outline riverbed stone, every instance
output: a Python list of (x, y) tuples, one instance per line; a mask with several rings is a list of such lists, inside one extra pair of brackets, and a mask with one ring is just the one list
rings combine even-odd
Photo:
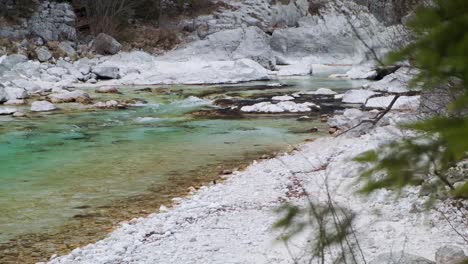
[(80, 90), (76, 90), (74, 91), (64, 91), (60, 93), (55, 93), (48, 96), (50, 99), (52, 103), (64, 103), (75, 102), (86, 103), (90, 101), (91, 99), (88, 93), (85, 92)]
[(57, 109), (54, 104), (51, 103), (47, 101), (35, 101), (37, 102), (33, 102), (31, 106), (31, 111), (36, 112), (43, 112), (52, 111)]
[(4, 103), (4, 105), (22, 105), (26, 104), (26, 100), (22, 99), (11, 99), (13, 100), (9, 100)]
[(95, 90), (96, 93), (108, 93), (119, 94), (120, 92), (116, 87), (108, 86), (102, 86), (104, 87), (100, 87)]

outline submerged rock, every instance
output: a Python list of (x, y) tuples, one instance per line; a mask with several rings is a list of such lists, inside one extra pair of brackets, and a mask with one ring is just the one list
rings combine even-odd
[(31, 111), (36, 112), (41, 112), (52, 111), (58, 109), (53, 104), (47, 101), (35, 101), (37, 102), (33, 102), (31, 106)]
[(364, 87), (370, 90), (379, 92), (400, 93), (406, 93), (410, 91), (408, 88), (410, 81), (420, 72), (413, 68), (405, 67), (401, 67), (395, 72), (384, 77), (382, 80), (365, 85)]
[(26, 117), (26, 114), (24, 112), (18, 111), (14, 113), (13, 116), (14, 117)]
[(96, 93), (107, 93), (120, 94), (120, 92), (116, 87), (108, 86), (103, 86), (105, 87), (100, 87), (95, 90)]

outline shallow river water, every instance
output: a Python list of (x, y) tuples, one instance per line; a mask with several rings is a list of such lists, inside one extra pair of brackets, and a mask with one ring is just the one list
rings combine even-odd
[[(324, 136), (324, 132), (313, 134), (307, 131), (316, 126), (322, 131), (326, 130), (319, 120), (308, 122), (295, 121), (297, 117), (271, 116), (240, 118), (203, 118), (191, 116), (192, 111), (210, 108), (209, 100), (225, 95), (244, 97), (273, 93), (283, 94), (303, 90), (314, 90), (320, 87), (329, 87), (338, 90), (354, 87), (363, 83), (309, 77), (280, 80), (293, 86), (283, 88), (275, 87), (264, 89), (265, 82), (220, 86), (187, 86), (157, 87), (161, 92), (147, 92), (137, 91), (143, 87), (121, 87), (122, 95), (100, 95), (92, 93), (92, 97), (97, 99), (128, 98), (141, 98), (149, 102), (145, 105), (132, 107), (124, 110), (71, 110), (64, 106), (64, 110), (51, 113), (36, 114), (27, 119), (0, 118), (0, 260), (4, 263), (22, 259), (22, 263), (43, 259), (48, 254), (56, 252), (62, 253), (69, 249), (100, 238), (118, 222), (157, 211), (159, 204), (166, 203), (173, 197), (185, 194), (187, 187), (203, 185), (216, 179), (222, 169), (235, 167), (259, 157), (263, 154), (287, 150), (292, 145), (300, 143), (309, 138)], [(43, 249), (46, 240), (48, 249)]]

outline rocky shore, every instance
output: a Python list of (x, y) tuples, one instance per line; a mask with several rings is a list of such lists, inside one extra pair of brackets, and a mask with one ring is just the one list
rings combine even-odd
[(393, 199), (395, 194), (390, 191), (382, 190), (366, 198), (355, 194), (359, 187), (355, 182), (360, 166), (349, 160), (360, 153), (395, 139), (411, 136), (412, 134), (398, 129), (395, 124), (412, 117), (413, 113), (396, 112), (389, 115), (387, 120), (363, 135), (349, 135), (333, 138), (323, 138), (300, 146), (297, 151), (268, 160), (254, 163), (244, 171), (236, 171), (229, 175), (224, 183), (205, 187), (186, 198), (174, 199), (173, 208), (161, 207), (160, 212), (124, 223), (102, 241), (74, 250), (68, 255), (60, 257), (52, 256), (50, 263), (261, 263), (291, 263), (291, 257), (303, 256), (297, 263), (307, 262), (308, 257), (305, 245), (307, 238), (301, 237), (294, 239), (288, 251), (277, 239), (279, 232), (271, 229), (279, 215), (273, 211), (286, 201), (303, 206), (307, 200), (304, 196), (293, 195), (300, 181), (314, 201), (326, 201), (327, 195), (324, 189), (327, 185), (336, 204), (357, 213), (357, 218), (354, 226), (359, 242), (367, 261), (375, 259), (372, 263), (387, 263), (392, 257), (408, 261), (417, 258), (424, 263), (448, 264), (446, 255), (463, 259), (466, 245), (462, 238), (452, 228), (442, 214), (449, 219), (454, 228), (462, 231), (465, 236), (467, 230), (462, 228), (466, 219), (448, 201), (438, 202), (433, 210), (425, 212), (423, 205), (427, 198), (418, 188), (406, 188), (397, 201)]

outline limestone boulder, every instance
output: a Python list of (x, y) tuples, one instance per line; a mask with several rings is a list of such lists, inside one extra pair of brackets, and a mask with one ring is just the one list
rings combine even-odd
[(44, 46), (42, 46), (37, 48), (36, 47), (35, 51), (37, 59), (41, 62), (45, 62), (51, 59), (52, 57), (52, 55), (48, 48)]
[(33, 102), (31, 106), (31, 111), (34, 112), (45, 112), (52, 111), (57, 109), (54, 104), (51, 103), (47, 101), (35, 101), (37, 102)]
[(104, 33), (100, 33), (94, 40), (93, 45), (94, 50), (99, 54), (104, 55), (112, 55), (116, 54), (121, 50), (122, 46), (115, 38)]

